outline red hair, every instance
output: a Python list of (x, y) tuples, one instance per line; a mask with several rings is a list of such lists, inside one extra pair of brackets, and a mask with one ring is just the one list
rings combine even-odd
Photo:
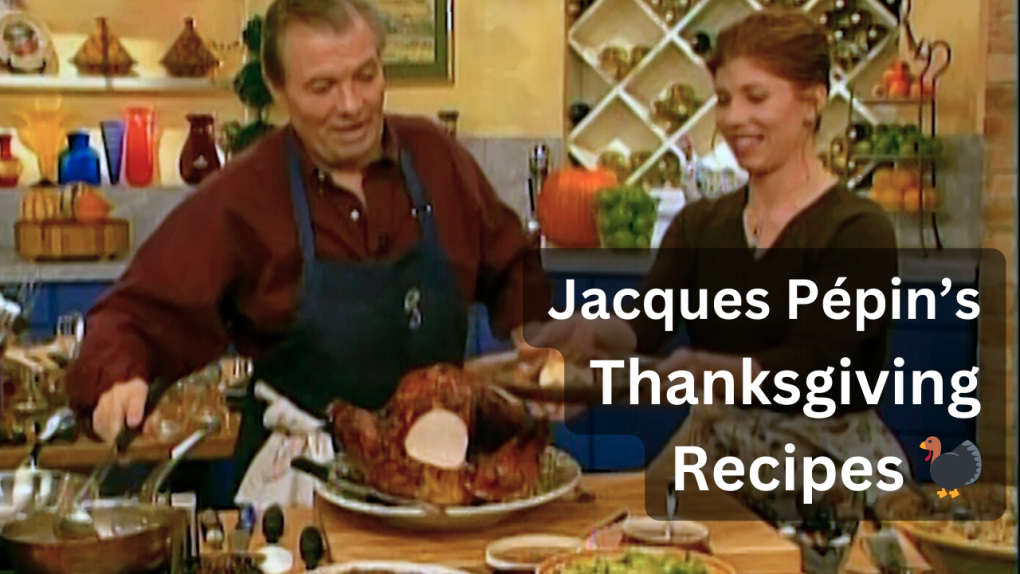
[(824, 27), (801, 10), (787, 7), (772, 7), (749, 16), (723, 30), (719, 35), (712, 53), (706, 62), (708, 68), (714, 77), (719, 68), (732, 60), (743, 57), (751, 60), (772, 74), (791, 82), (805, 89), (821, 85), (829, 88), (831, 64), (828, 37)]

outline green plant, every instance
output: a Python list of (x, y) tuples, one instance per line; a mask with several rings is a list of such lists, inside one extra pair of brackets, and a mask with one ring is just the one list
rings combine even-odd
[(243, 104), (254, 112), (254, 119), (243, 125), (237, 120), (226, 122), (223, 127), (223, 131), (226, 147), (230, 153), (237, 153), (245, 149), (270, 132), (274, 127), (268, 120), (268, 112), (273, 103), (273, 98), (262, 73), (261, 50), (263, 19), (262, 15), (255, 15), (248, 21), (242, 35), (243, 41), (249, 53), (249, 60), (240, 70), (233, 80), (232, 87), (234, 92)]

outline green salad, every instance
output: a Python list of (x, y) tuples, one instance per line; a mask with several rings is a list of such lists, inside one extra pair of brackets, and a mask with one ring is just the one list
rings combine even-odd
[(707, 566), (695, 558), (689, 557), (685, 559), (680, 558), (675, 555), (651, 553), (634, 550), (629, 550), (619, 557), (597, 557), (578, 560), (559, 570), (557, 574), (711, 574)]

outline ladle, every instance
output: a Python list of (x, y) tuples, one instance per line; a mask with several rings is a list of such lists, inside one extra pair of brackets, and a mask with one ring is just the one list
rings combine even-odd
[[(62, 505), (60, 518), (56, 522), (55, 533), (60, 539), (98, 538), (91, 515), (82, 506), (82, 500), (91, 487), (98, 487), (112, 468), (117, 462), (140, 432), (141, 424), (134, 428), (124, 424), (115, 441), (106, 460), (92, 473), (87, 481), (66, 505)], [(144, 410), (143, 421), (150, 415), (170, 385), (162, 379), (155, 379), (149, 387)]]
[(35, 477), (37, 473), (39, 456), (43, 445), (59, 434), (74, 426), (76, 421), (73, 411), (67, 408), (62, 408), (52, 414), (45, 422), (43, 429), (37, 436), (31, 451), (15, 470), (12, 497), (13, 508), (17, 511), (23, 509), (32, 499), (36, 493)]
[(45, 422), (41, 431), (37, 436), (30, 454), (26, 458), (21, 464), (22, 467), (36, 467), (42, 447), (56, 436), (65, 432), (72, 428), (76, 423), (76, 418), (74, 412), (69, 408), (65, 407), (59, 409), (50, 415)]

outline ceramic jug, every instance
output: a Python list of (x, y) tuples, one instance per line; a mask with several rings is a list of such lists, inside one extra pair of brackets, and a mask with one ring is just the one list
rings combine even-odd
[(190, 185), (197, 185), (207, 176), (220, 168), (221, 164), (216, 145), (214, 119), (212, 115), (206, 114), (192, 114), (186, 116), (190, 126), (189, 134), (186, 140), (179, 159), (179, 171), (184, 182)]

